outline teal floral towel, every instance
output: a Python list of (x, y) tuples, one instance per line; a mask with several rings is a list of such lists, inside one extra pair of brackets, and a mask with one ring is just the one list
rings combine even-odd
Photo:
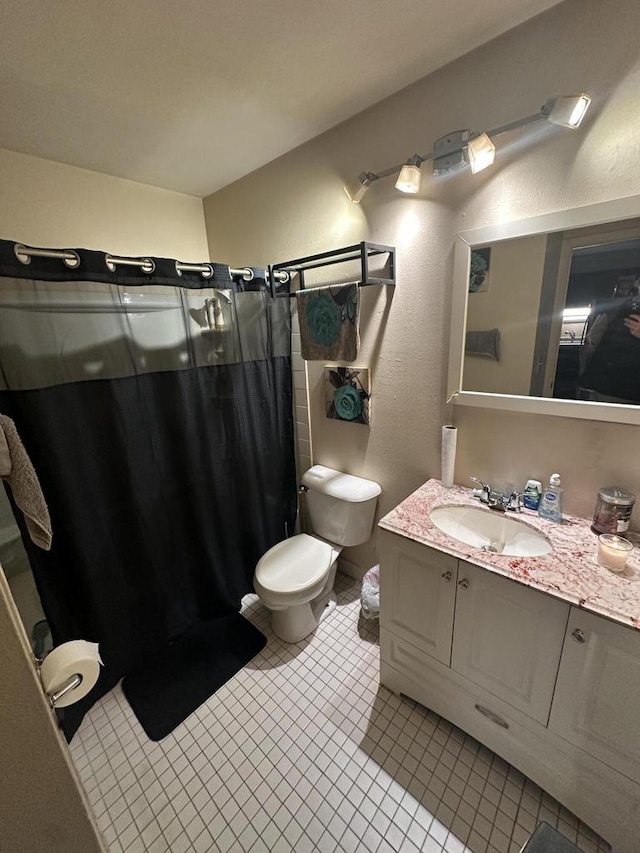
[(357, 358), (359, 346), (359, 289), (356, 283), (352, 283), (300, 290), (296, 293), (301, 337), (301, 357), (306, 360), (323, 361), (329, 360), (351, 362)]

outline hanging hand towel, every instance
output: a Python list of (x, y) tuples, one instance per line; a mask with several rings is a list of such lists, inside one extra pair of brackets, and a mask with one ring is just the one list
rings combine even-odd
[(359, 346), (359, 286), (355, 283), (299, 290), (296, 294), (301, 338), (301, 354), (303, 359), (318, 361), (341, 361), (352, 362), (357, 358)]
[(498, 328), (484, 331), (466, 331), (465, 355), (471, 355), (484, 356), (500, 362), (500, 332)]
[(4, 415), (0, 415), (0, 477), (10, 485), (16, 504), (24, 514), (28, 532), (34, 544), (45, 550), (50, 550), (52, 538), (50, 515), (35, 471), (19, 436), (13, 421)]

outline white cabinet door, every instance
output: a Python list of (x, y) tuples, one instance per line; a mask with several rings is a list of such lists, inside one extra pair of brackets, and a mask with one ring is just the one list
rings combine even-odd
[(564, 738), (630, 778), (640, 781), (640, 632), (572, 607), (567, 630), (549, 726)]
[(452, 668), (467, 678), (544, 725), (548, 722), (551, 703), (570, 607), (565, 603), (484, 570), (460, 561), (457, 582), (458, 587), (452, 660)]
[(451, 556), (388, 532), (382, 532), (379, 544), (381, 556), (380, 623), (382, 630), (387, 629), (448, 666), (450, 662), (455, 600), (457, 560)]

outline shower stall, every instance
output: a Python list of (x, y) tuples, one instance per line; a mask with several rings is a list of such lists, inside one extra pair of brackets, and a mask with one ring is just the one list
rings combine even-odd
[(161, 258), (126, 259), (90, 250), (37, 250), (0, 240), (0, 412), (12, 418), (39, 477), (51, 516), (54, 543), (47, 553), (28, 540), (20, 513), (4, 499), (0, 506), (0, 558), (36, 653), (77, 637), (99, 643), (105, 666), (96, 689), (63, 716), (64, 733), (71, 737), (87, 708), (129, 671), (199, 623), (239, 610), (241, 597), (252, 590), (253, 569), (262, 553), (293, 530), (296, 514), (296, 483), (294, 462), (289, 298), (277, 298), (263, 270), (231, 270), (225, 264), (189, 264)]

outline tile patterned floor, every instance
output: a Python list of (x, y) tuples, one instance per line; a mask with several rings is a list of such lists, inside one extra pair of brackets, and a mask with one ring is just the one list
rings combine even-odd
[(310, 640), (293, 646), (280, 642), (269, 630), (267, 613), (254, 595), (245, 598), (243, 613), (269, 636), (265, 650), (164, 741), (155, 744), (147, 739), (118, 686), (90, 711), (70, 747), (111, 853), (207, 853), (213, 851), (377, 853), (517, 853), (540, 819), (556, 826), (586, 853), (608, 851), (607, 845), (575, 817), (514, 768), (434, 713), (378, 685), (379, 651), (375, 632), (359, 619), (359, 583), (339, 574), (336, 587), (339, 604)]

